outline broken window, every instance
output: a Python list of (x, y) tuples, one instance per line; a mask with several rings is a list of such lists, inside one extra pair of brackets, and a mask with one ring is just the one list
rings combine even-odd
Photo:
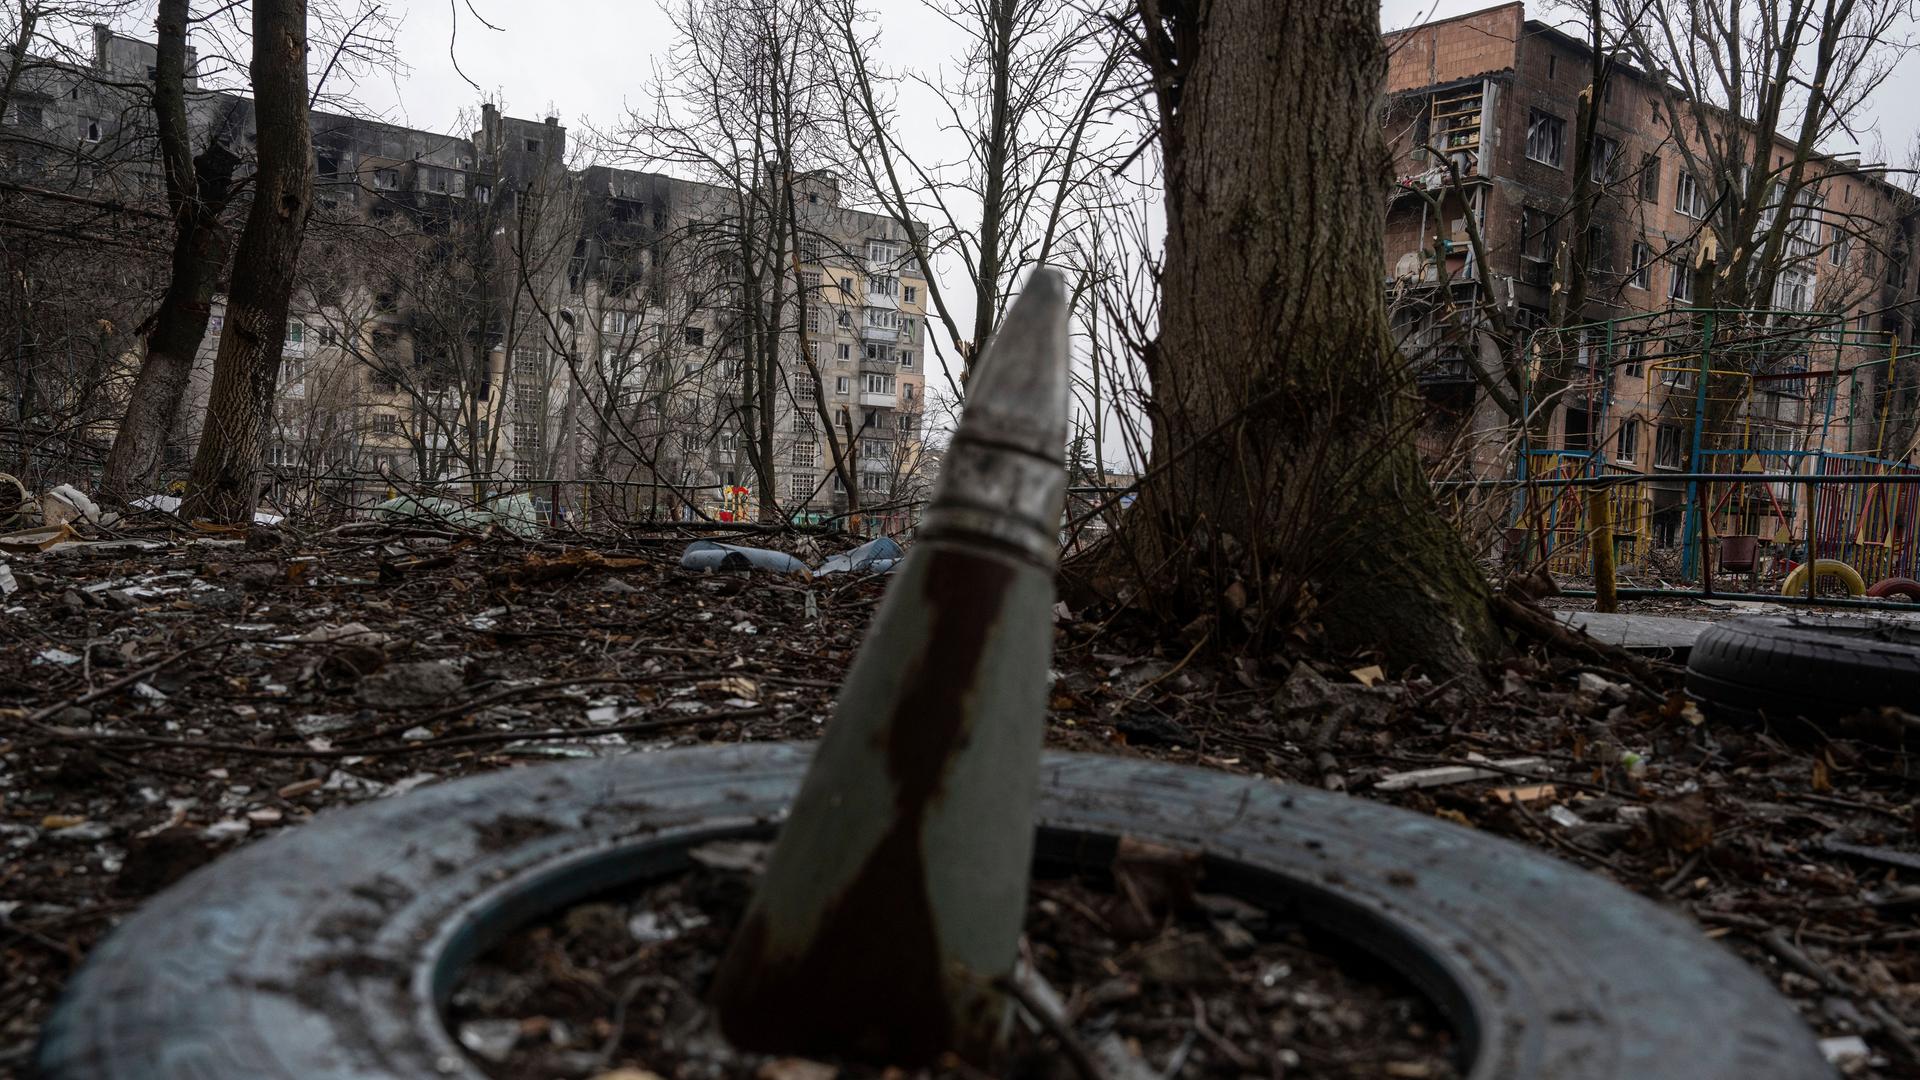
[(1597, 273), (1609, 274), (1614, 270), (1613, 253), (1610, 233), (1602, 225), (1592, 225), (1588, 232), (1588, 268)]
[(1639, 439), (1640, 419), (1629, 417), (1621, 421), (1615, 458), (1626, 463), (1633, 463), (1637, 457), (1637, 446)]
[(1621, 154), (1621, 145), (1619, 141), (1605, 136), (1596, 135), (1591, 150), (1590, 172), (1593, 182), (1602, 186), (1614, 183), (1618, 178), (1618, 165)]
[(102, 124), (99, 118), (82, 116), (78, 119), (79, 135), (82, 142), (89, 143), (95, 143), (101, 141), (102, 135)]
[(1556, 168), (1561, 167), (1564, 153), (1565, 120), (1536, 109), (1530, 109), (1525, 149), (1525, 154), (1528, 158)]
[(1569, 408), (1565, 410), (1564, 441), (1564, 448), (1571, 451), (1585, 451), (1590, 448), (1591, 426), (1591, 413), (1585, 409)]
[(1694, 300), (1694, 290), (1691, 269), (1687, 264), (1685, 252), (1681, 252), (1671, 266), (1669, 295), (1671, 299), (1685, 303)]
[(689, 346), (699, 347), (704, 345), (704, 328), (696, 326), (686, 326), (683, 331), (684, 343)]
[(1650, 269), (1654, 257), (1650, 245), (1636, 240), (1631, 247), (1631, 264), (1628, 277), (1628, 285), (1644, 290), (1650, 289)]
[(847, 376), (840, 376), (836, 378), (835, 390), (836, 394), (844, 396), (850, 392), (850, 378)]
[(903, 290), (903, 302), (911, 304), (917, 302), (917, 287), (913, 286), (905, 286)]
[(1554, 238), (1553, 234), (1554, 218), (1545, 211), (1523, 207), (1521, 221), (1522, 280), (1529, 284), (1544, 286), (1551, 283)]
[(1645, 202), (1657, 203), (1660, 189), (1661, 160), (1656, 154), (1645, 154), (1642, 159), (1639, 181), (1639, 198)]
[(1622, 367), (1627, 377), (1638, 378), (1642, 376), (1642, 365), (1641, 358), (1644, 347), (1644, 341), (1637, 337), (1628, 337), (1620, 344), (1619, 349), (1623, 362)]
[(1789, 311), (1805, 311), (1811, 305), (1811, 283), (1809, 275), (1801, 269), (1781, 269), (1776, 282), (1774, 303), (1777, 308)]
[(1689, 173), (1683, 170), (1677, 173), (1675, 210), (1683, 215), (1697, 219), (1705, 216), (1705, 202), (1696, 179)]
[(1662, 423), (1656, 432), (1655, 463), (1656, 467), (1671, 469), (1679, 469), (1683, 467), (1684, 430), (1678, 423)]

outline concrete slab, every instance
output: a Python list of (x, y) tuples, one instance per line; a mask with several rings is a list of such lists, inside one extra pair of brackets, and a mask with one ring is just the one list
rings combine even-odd
[(1695, 640), (1712, 622), (1678, 617), (1572, 611), (1561, 611), (1556, 614), (1569, 627), (1584, 631), (1597, 640), (1631, 651), (1681, 659), (1691, 650)]

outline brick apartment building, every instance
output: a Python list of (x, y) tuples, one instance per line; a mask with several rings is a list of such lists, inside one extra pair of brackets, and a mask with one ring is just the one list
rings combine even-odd
[[(567, 129), (557, 121), (510, 118), (487, 104), (467, 138), (316, 111), (310, 115), (316, 163), (315, 210), (306, 241), (267, 458), (281, 479), (279, 498), (377, 500), (392, 486), (383, 480), (490, 478), (578, 510), (592, 480), (632, 509), (687, 512), (656, 485), (673, 484), (709, 513), (751, 511), (759, 504), (741, 417), (743, 307), (715, 240), (741, 221), (741, 193), (668, 175), (600, 166), (568, 168)], [(849, 501), (834, 470), (803, 348), (814, 362), (839, 445), (849, 448), (865, 505), (908, 501), (923, 484), (925, 283), (907, 249), (908, 224), (841, 205), (837, 181), (824, 173), (803, 179), (798, 213), (798, 267), (779, 330), (772, 442), (752, 448), (771, 456), (781, 512), (806, 519), (843, 511)], [(164, 218), (163, 187), (144, 82), (153, 76), (154, 46), (96, 28), (92, 65), (25, 64), (0, 127), (0, 178), (10, 207), (79, 206)], [(188, 86), (195, 149), (216, 132), (245, 159), (256, 138), (247, 97)], [(217, 300), (171, 456), (182, 467), (196, 440), (223, 314)], [(139, 354), (131, 339), (107, 382), (123, 387)], [(89, 434), (104, 446), (115, 409), (104, 408)], [(357, 477), (327, 490), (312, 477)], [(904, 526), (903, 510), (882, 526)]]
[[(1384, 264), (1392, 319), (1429, 405), (1422, 435), (1430, 454), (1453, 453), (1453, 471), (1485, 478), (1516, 475), (1516, 425), (1467, 366), (1498, 372), (1503, 358), (1484, 311), (1498, 305), (1520, 336), (1547, 321), (1557, 259), (1566, 258), (1564, 219), (1572, 198), (1577, 103), (1591, 80), (1588, 44), (1527, 16), (1523, 3), (1512, 3), (1392, 33), (1385, 117), (1398, 185), (1389, 209)], [(1578, 372), (1544, 446), (1527, 444), (1534, 474), (1567, 465), (1652, 478), (1617, 514), (1646, 547), (1677, 543), (1686, 486), (1657, 479), (1692, 464), (1696, 348), (1677, 345), (1694, 316), (1661, 315), (1692, 306), (1693, 267), (1719, 178), (1689, 175), (1673, 141), (1684, 126), (1662, 116), (1662, 96), (1639, 71), (1618, 63), (1602, 99), (1596, 123), (1596, 177), (1606, 185), (1593, 216), (1590, 292), (1576, 321), (1597, 324), (1559, 347), (1579, 349)], [(1785, 312), (1836, 311), (1803, 348), (1769, 350), (1734, 379), (1740, 390), (1715, 444), (1760, 454), (1709, 459), (1708, 468), (1804, 472), (1825, 454), (1912, 463), (1919, 382), (1890, 355), (1914, 336), (1916, 201), (1880, 172), (1843, 158), (1815, 157), (1770, 305)], [(1800, 526), (1796, 492), (1779, 489), (1723, 527), (1785, 537)], [(1474, 258), (1468, 234), (1469, 217), (1483, 235), (1485, 266)], [(1762, 325), (1791, 325), (1786, 314), (1757, 317)], [(1739, 366), (1739, 357), (1712, 359), (1713, 370)], [(1791, 161), (1792, 147), (1782, 141), (1775, 160)], [(1808, 378), (1837, 368), (1839, 378)]]

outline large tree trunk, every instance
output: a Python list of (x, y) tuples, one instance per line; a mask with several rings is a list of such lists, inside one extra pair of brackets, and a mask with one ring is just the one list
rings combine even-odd
[(1310, 6), (1261, 0), (1142, 0), (1142, 56), (1155, 72), (1165, 164), (1167, 233), (1159, 340), (1145, 360), (1153, 391), (1153, 471), (1118, 538), (1148, 602), (1183, 619), (1213, 613), (1260, 633), (1317, 621), (1336, 649), (1379, 649), (1392, 664), (1449, 673), (1465, 670), (1497, 644), (1484, 583), (1463, 543), (1438, 512), (1413, 448), (1414, 405), (1407, 374), (1386, 326), (1380, 267), (1388, 161), (1376, 115), (1385, 67), (1376, 0), (1334, 0)]
[(254, 0), (251, 76), (255, 96), (258, 154), (253, 201), (236, 253), (226, 317), (215, 363), (209, 408), (191, 475), (189, 494), (181, 513), (221, 521), (247, 521), (253, 512), (264, 437), (271, 419), (298, 256), (311, 204), (313, 162), (307, 108), (307, 6), (305, 0)]
[(102, 488), (115, 497), (155, 483), (196, 355), (209, 321), (212, 298), (229, 249), (229, 234), (219, 221), (231, 195), (233, 174), (239, 159), (210, 135), (208, 145), (197, 157), (192, 154), (185, 102), (186, 36), (189, 0), (161, 0), (157, 21), (156, 74), (153, 96), (169, 202), (176, 226), (169, 285), (146, 339), (146, 354), (104, 467)]

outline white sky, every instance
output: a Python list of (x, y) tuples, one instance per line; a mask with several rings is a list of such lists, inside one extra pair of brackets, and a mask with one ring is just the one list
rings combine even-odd
[[(465, 9), (467, 0), (401, 0), (402, 20), (396, 44), (411, 70), (395, 78), (361, 88), (363, 99), (395, 120), (419, 128), (452, 131), (461, 109), (472, 109), (481, 95), (461, 78), (448, 54), (455, 4), (461, 9), (456, 50), (460, 68), (511, 114), (530, 118), (556, 113), (570, 128), (617, 122), (627, 101), (638, 101), (654, 60), (668, 47), (668, 24), (654, 0), (473, 0), (475, 10), (503, 30), (488, 31)], [(893, 67), (931, 70), (946, 60), (954, 32), (915, 0), (874, 0), (883, 36), (882, 61)], [(1902, 156), (1920, 130), (1920, 60), (1895, 75), (1876, 99), (1873, 119), (1889, 155)], [(1382, 23), (1390, 29), (1491, 6), (1490, 0), (1383, 0)], [(1554, 19), (1543, 3), (1529, 7), (1531, 17)]]

